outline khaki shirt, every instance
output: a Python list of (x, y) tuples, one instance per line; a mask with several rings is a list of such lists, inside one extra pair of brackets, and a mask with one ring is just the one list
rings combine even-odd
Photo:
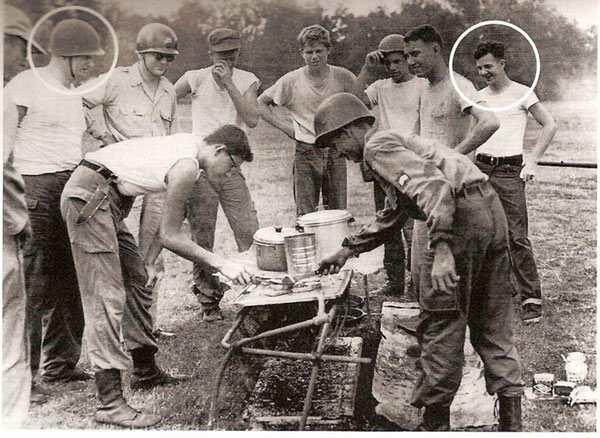
[[(178, 122), (176, 118), (176, 95), (173, 86), (169, 80), (164, 77), (160, 78), (156, 92), (153, 96), (142, 79), (139, 69), (138, 62), (128, 67), (117, 67), (110, 78), (102, 87), (83, 96), (84, 105), (88, 108), (92, 108), (98, 105), (103, 105), (104, 120), (109, 131), (119, 142), (132, 138), (162, 136), (178, 131)], [(98, 131), (96, 124), (92, 127), (92, 131)]]
[(410, 217), (427, 222), (429, 240), (433, 248), (441, 240), (453, 243), (453, 217), (455, 210), (455, 196), (463, 187), (474, 183), (486, 181), (488, 177), (479, 170), (468, 157), (458, 153), (433, 140), (425, 139), (415, 135), (406, 135), (399, 131), (381, 131), (372, 135), (365, 145), (364, 161), (386, 193), (386, 204), (383, 210), (378, 212), (375, 221), (365, 227), (349, 239), (349, 247), (359, 252), (366, 252), (384, 243), (392, 226), (399, 221), (401, 226)]

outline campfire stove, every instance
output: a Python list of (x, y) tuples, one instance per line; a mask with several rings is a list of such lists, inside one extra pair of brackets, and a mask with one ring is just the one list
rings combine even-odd
[[(269, 294), (269, 288), (261, 283), (249, 294), (240, 294), (234, 301), (243, 307), (233, 324), (220, 343), (227, 351), (218, 369), (210, 409), (208, 427), (214, 427), (216, 410), (221, 385), (225, 369), (234, 354), (250, 354), (297, 360), (303, 360), (313, 362), (301, 416), (297, 418), (299, 422), (299, 430), (305, 430), (312, 403), (317, 378), (322, 362), (333, 361), (351, 363), (370, 363), (370, 359), (352, 355), (347, 356), (323, 354), (324, 347), (332, 326), (336, 319), (339, 304), (347, 297), (350, 284), (353, 274), (352, 270), (343, 270), (339, 274), (321, 277), (321, 288), (303, 292), (295, 292), (273, 296)], [(268, 306), (313, 301), (319, 303), (316, 315), (310, 319), (261, 333), (232, 342), (231, 338), (239, 328), (251, 309), (257, 306)], [(295, 352), (249, 347), (253, 342), (284, 334), (291, 334), (299, 330), (315, 326), (321, 328), (316, 348), (310, 353)], [(333, 304), (328, 312), (326, 308), (326, 301)]]

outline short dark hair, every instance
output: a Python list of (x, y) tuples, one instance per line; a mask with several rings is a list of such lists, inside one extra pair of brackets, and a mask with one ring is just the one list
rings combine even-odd
[(221, 144), (225, 145), (229, 154), (233, 156), (238, 156), (244, 161), (250, 162), (253, 160), (253, 156), (247, 136), (243, 130), (236, 126), (230, 124), (222, 126), (203, 139), (208, 144)]
[(479, 43), (473, 53), (475, 60), (477, 60), (486, 55), (490, 53), (495, 57), (499, 59), (505, 59), (505, 47), (503, 43), (495, 40), (487, 40)]
[(407, 42), (421, 40), (427, 43), (438, 43), (440, 47), (443, 47), (443, 41), (440, 32), (433, 26), (429, 24), (425, 24), (416, 27), (410, 30), (404, 37), (404, 41)]

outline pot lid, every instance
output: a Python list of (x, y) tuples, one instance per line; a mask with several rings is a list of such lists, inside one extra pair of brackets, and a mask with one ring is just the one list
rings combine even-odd
[(323, 210), (306, 214), (300, 217), (297, 221), (298, 225), (304, 227), (304, 226), (321, 225), (345, 222), (352, 218), (352, 215), (346, 210)]
[(288, 227), (274, 227), (272, 226), (259, 229), (254, 235), (254, 239), (257, 243), (270, 244), (284, 244), (284, 237), (299, 234), (299, 233), (296, 229)]

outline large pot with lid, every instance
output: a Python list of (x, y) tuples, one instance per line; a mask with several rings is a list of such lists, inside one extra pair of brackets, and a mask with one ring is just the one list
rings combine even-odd
[(286, 256), (284, 245), (284, 237), (300, 234), (294, 228), (280, 227), (267, 227), (257, 230), (253, 237), (256, 254), (257, 265), (259, 269), (269, 271), (274, 271), (287, 272)]
[(305, 233), (314, 233), (316, 237), (317, 253), (318, 260), (340, 249), (344, 239), (350, 235), (349, 223), (354, 220), (351, 214), (346, 210), (321, 210), (304, 215), (297, 219), (297, 226)]

